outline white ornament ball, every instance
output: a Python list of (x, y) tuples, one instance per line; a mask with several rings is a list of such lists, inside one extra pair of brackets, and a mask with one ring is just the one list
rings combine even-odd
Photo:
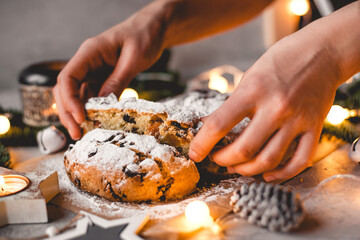
[(352, 145), (349, 151), (349, 156), (351, 160), (359, 164), (360, 164), (360, 138), (357, 138), (352, 144)]
[(45, 233), (46, 231), (47, 236), (52, 237), (59, 233), (59, 231), (56, 227), (52, 226), (50, 226), (46, 229)]
[(62, 132), (55, 127), (51, 126), (38, 132), (37, 135), (37, 140), (40, 151), (45, 154), (48, 154), (56, 152), (60, 150), (65, 146), (67, 141), (66, 137), (63, 132)]

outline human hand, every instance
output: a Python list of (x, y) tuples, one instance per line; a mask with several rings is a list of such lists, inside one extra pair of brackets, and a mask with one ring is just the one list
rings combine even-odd
[[(240, 83), (234, 92), (224, 104), (206, 119), (201, 129), (195, 137), (190, 147), (189, 157), (195, 161), (200, 161), (208, 155), (217, 142), (245, 117), (250, 117), (252, 120), (242, 134), (231, 144), (212, 154), (212, 158), (217, 164), (227, 167), (230, 173), (238, 173), (245, 176), (256, 175), (262, 173), (265, 181), (282, 180), (291, 178), (310, 166), (320, 135), (324, 119), (332, 104), (337, 86), (340, 84), (339, 77), (339, 68), (327, 45), (305, 29), (282, 40), (271, 48), (245, 73)], [(294, 156), (283, 167), (278, 166), (291, 142), (298, 138), (299, 142)]]
[[(71, 137), (75, 140), (81, 138), (81, 131), (79, 126), (85, 119), (84, 102), (89, 98), (97, 95), (101, 96), (105, 96), (113, 92), (118, 96), (128, 84), (130, 80), (134, 78), (136, 74), (150, 67), (160, 56), (163, 50), (163, 33), (164, 29), (162, 16), (156, 8), (162, 7), (160, 4), (150, 4), (149, 6), (141, 10), (123, 22), (117, 25), (95, 37), (89, 39), (85, 41), (58, 76), (58, 81), (53, 91), (61, 123), (67, 128)], [(94, 79), (94, 76), (99, 76), (100, 71), (103, 79), (98, 78)]]

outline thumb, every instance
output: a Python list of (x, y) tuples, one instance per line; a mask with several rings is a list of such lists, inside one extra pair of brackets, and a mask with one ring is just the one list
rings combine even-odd
[(210, 152), (216, 144), (226, 133), (224, 132), (220, 132), (215, 129), (219, 126), (220, 122), (219, 118), (216, 113), (216, 112), (206, 118), (202, 118), (203, 125), (192, 141), (190, 147), (189, 151), (189, 155), (190, 159), (196, 162), (202, 161)]
[[(126, 87), (130, 81), (132, 79), (128, 79), (126, 76), (125, 80), (122, 79), (124, 79), (121, 75), (117, 75), (114, 73), (112, 73), (104, 83), (101, 88), (99, 92), (99, 96), (107, 96), (111, 93), (113, 93), (118, 97), (120, 96), (122, 92)], [(117, 69), (113, 70), (116, 71), (116, 70)]]

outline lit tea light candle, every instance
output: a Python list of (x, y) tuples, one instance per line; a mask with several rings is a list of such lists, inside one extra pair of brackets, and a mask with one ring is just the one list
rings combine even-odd
[(213, 223), (213, 219), (210, 215), (210, 211), (209, 208), (205, 202), (197, 200), (194, 201), (189, 203), (186, 208), (185, 211), (185, 216), (187, 220), (188, 221), (193, 224), (199, 227), (209, 226)]
[(211, 89), (216, 90), (222, 93), (226, 93), (228, 89), (228, 83), (227, 79), (222, 76), (219, 74), (215, 72), (211, 72), (209, 78), (209, 82), (208, 87)]
[(139, 98), (138, 94), (134, 89), (130, 88), (125, 88), (123, 92), (119, 98), (120, 99), (128, 98), (133, 97), (135, 97), (137, 99)]
[(0, 175), (0, 197), (5, 196), (7, 196), (21, 191), (26, 188), (29, 184), (29, 179), (21, 175)]
[(222, 230), (220, 226), (216, 223), (214, 221), (210, 214), (210, 210), (208, 206), (205, 202), (198, 200), (196, 200), (191, 202), (186, 206), (185, 213), (185, 217), (187, 224), (185, 224), (189, 229), (194, 231), (203, 227), (209, 228), (214, 234), (219, 234)]
[(4, 134), (8, 132), (10, 129), (10, 123), (9, 119), (5, 116), (4, 115), (0, 115), (0, 134)]

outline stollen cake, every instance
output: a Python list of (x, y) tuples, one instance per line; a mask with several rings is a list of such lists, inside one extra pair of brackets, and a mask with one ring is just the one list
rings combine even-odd
[(199, 180), (199, 174), (194, 162), (181, 155), (177, 149), (169, 145), (161, 144), (152, 136), (135, 134), (117, 130), (109, 130), (97, 128), (86, 133), (81, 140), (77, 141), (74, 145), (70, 145), (68, 150), (64, 153), (64, 160), (65, 168), (70, 179), (78, 188), (113, 201), (128, 201), (132, 202), (153, 201), (163, 201), (182, 198), (191, 193), (196, 189), (196, 185)]

